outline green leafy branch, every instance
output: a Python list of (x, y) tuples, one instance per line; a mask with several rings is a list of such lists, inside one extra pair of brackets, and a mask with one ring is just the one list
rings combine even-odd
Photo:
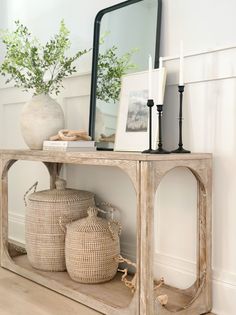
[(6, 54), (3, 62), (0, 68), (0, 73), (4, 76), (8, 76), (6, 83), (13, 81), (15, 86), (22, 88), (27, 91), (32, 89), (36, 95), (42, 93), (49, 94), (53, 92), (58, 94), (62, 86), (62, 80), (76, 71), (76, 67), (72, 64), (83, 55), (86, 54), (89, 50), (78, 51), (74, 56), (70, 57), (66, 56), (66, 52), (70, 48), (69, 31), (66, 27), (63, 19), (60, 24), (59, 32), (43, 46), (37, 39), (33, 38), (27, 27), (23, 25), (18, 21), (15, 22), (16, 26), (15, 31), (11, 32), (8, 30), (1, 31), (0, 36), (6, 48)]
[[(108, 102), (116, 102), (119, 98), (121, 87), (121, 80), (123, 75), (127, 74), (129, 70), (136, 68), (135, 64), (131, 62), (132, 57), (135, 52), (137, 52), (137, 49), (133, 49), (120, 57), (118, 55), (118, 47), (114, 45), (103, 53), (99, 53), (98, 61), (97, 80), (97, 89), (96, 94), (97, 98), (103, 101)], [(104, 35), (99, 43), (104, 44)]]

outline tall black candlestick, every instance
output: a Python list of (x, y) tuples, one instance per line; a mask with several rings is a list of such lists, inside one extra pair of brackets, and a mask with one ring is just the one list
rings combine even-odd
[(180, 85), (179, 84), (178, 89), (180, 95), (180, 99), (179, 116), (179, 141), (178, 148), (175, 150), (171, 152), (173, 153), (191, 153), (190, 151), (183, 148), (182, 131), (182, 126), (183, 116), (182, 111), (183, 105), (183, 101), (184, 85)]
[(152, 107), (154, 106), (154, 102), (153, 99), (148, 99), (147, 104), (147, 105), (149, 108), (149, 149), (143, 151), (142, 153), (151, 153), (153, 152), (152, 145)]
[(152, 151), (151, 153), (154, 154), (166, 154), (170, 153), (170, 152), (164, 149), (163, 150), (162, 137), (162, 119), (163, 105), (157, 105), (158, 119), (158, 124), (159, 134), (158, 149)]

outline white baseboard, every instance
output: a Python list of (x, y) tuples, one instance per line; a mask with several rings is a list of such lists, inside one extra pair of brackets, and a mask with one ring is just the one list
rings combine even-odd
[(24, 215), (20, 214), (18, 214), (15, 212), (9, 212), (9, 238), (23, 244), (25, 243), (25, 219)]

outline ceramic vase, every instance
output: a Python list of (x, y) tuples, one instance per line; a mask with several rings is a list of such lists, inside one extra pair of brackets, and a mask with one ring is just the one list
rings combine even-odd
[(58, 131), (64, 128), (64, 114), (62, 109), (60, 105), (47, 94), (40, 94), (32, 97), (30, 101), (25, 104), (22, 110), (20, 122), (22, 135), (27, 146), (31, 149), (39, 150), (43, 148), (43, 141), (48, 140), (50, 136), (57, 134)]

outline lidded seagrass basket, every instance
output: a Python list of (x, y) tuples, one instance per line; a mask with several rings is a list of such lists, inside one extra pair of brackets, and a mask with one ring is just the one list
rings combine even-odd
[(59, 224), (59, 220), (62, 216), (66, 223), (82, 218), (86, 216), (88, 207), (94, 205), (94, 194), (90, 192), (79, 190), (66, 188), (66, 181), (62, 179), (57, 179), (56, 183), (56, 189), (40, 191), (30, 194), (27, 199), (25, 194), (26, 212), (26, 222), (25, 226), (26, 244), (26, 249), (29, 261), (34, 268), (46, 271), (63, 271), (66, 269), (65, 258), (65, 236)]
[(67, 270), (71, 278), (76, 281), (82, 283), (102, 283), (111, 280), (116, 275), (118, 267), (118, 257), (120, 253), (120, 242), (119, 237), (121, 230), (120, 224), (113, 220), (109, 221), (109, 220), (97, 216), (99, 209), (95, 207), (89, 207), (88, 212), (88, 217), (74, 222), (66, 226), (66, 242), (65, 246), (66, 264)]

